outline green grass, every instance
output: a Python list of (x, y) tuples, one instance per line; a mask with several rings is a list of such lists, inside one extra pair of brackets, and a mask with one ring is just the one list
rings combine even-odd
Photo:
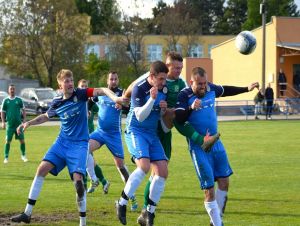
[[(238, 122), (219, 122), (219, 129), (221, 138), (227, 150), (234, 173), (231, 177), (229, 197), (224, 218), (225, 225), (258, 226), (264, 225), (277, 226), (293, 226), (300, 225), (300, 136), (300, 121), (240, 121)], [(157, 226), (184, 226), (209, 225), (209, 220), (203, 205), (203, 193), (200, 189), (193, 165), (190, 158), (185, 139), (174, 130), (173, 137), (173, 152), (171, 161), (169, 165), (169, 176), (164, 193), (158, 206), (155, 222)], [(28, 163), (23, 163), (20, 158), (18, 142), (13, 141), (8, 165), (0, 164), (0, 225), (7, 225), (9, 216), (23, 211), (26, 203), (29, 189), (37, 167), (43, 156), (58, 134), (59, 127), (31, 127), (26, 134), (26, 139)], [(78, 225), (78, 219), (75, 201), (75, 192), (66, 169), (57, 178), (51, 175), (47, 177), (33, 213), (32, 225)], [(112, 156), (105, 147), (95, 153), (96, 159), (101, 165), (105, 175), (112, 182), (108, 195), (104, 195), (99, 187), (94, 194), (88, 194), (88, 225), (101, 225), (105, 226), (120, 225), (115, 217), (114, 200), (119, 198), (120, 193), (124, 186), (113, 163)], [(135, 225), (138, 214), (129, 212), (127, 219), (128, 225)], [(145, 180), (136, 193), (140, 206), (142, 203)], [(125, 149), (126, 161), (131, 171), (135, 168), (129, 159), (128, 153)], [(0, 130), (0, 139), (4, 140), (6, 131)]]

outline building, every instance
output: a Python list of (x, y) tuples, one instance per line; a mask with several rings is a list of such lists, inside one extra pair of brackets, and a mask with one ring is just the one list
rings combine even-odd
[[(285, 72), (287, 79), (287, 86), (286, 97), (295, 97), (299, 95), (296, 89), (300, 87), (300, 18), (290, 17), (272, 17), (272, 20), (266, 26), (266, 54), (265, 77), (265, 86), (270, 82), (277, 99), (280, 95), (278, 81), (278, 75), (280, 68)], [(257, 46), (254, 52), (249, 55), (242, 55), (236, 50), (234, 37), (216, 46), (212, 49), (213, 71), (213, 82), (216, 84), (243, 86), (247, 85), (254, 81), (262, 82), (262, 26), (252, 31), (257, 40)], [(252, 100), (256, 92), (247, 93), (235, 96), (222, 98), (222, 100)]]

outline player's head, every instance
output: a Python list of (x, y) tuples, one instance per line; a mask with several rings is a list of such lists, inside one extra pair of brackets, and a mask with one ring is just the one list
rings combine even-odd
[(78, 82), (78, 88), (84, 89), (88, 88), (88, 81), (84, 79), (80, 79)]
[(113, 71), (109, 72), (109, 73), (107, 77), (107, 84), (109, 89), (113, 89), (117, 87), (118, 87), (119, 83), (119, 80), (117, 72)]
[(170, 79), (178, 79), (181, 73), (183, 66), (183, 59), (181, 55), (179, 53), (175, 52), (168, 52), (166, 58), (166, 64), (169, 70), (168, 77)]
[(14, 84), (10, 84), (8, 88), (8, 93), (10, 97), (14, 97), (15, 95), (15, 85)]
[(154, 61), (150, 66), (150, 73), (148, 79), (149, 83), (154, 87), (157, 87), (158, 89), (162, 89), (165, 84), (168, 71), (169, 71), (165, 63), (164, 63), (160, 61)]
[(195, 94), (200, 97), (202, 97), (205, 95), (207, 88), (207, 77), (206, 73), (204, 69), (200, 67), (196, 67), (192, 69), (192, 71), (190, 83), (192, 89), (194, 94)]
[(67, 69), (61, 69), (57, 75), (57, 80), (59, 87), (62, 91), (65, 94), (69, 94), (73, 93), (74, 88), (74, 84), (73, 75), (72, 71), (71, 71)]

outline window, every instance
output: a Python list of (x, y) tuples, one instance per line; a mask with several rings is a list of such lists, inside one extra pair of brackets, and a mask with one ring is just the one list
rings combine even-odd
[(217, 45), (214, 44), (209, 44), (208, 47), (208, 55), (210, 59), (211, 57), (211, 49), (215, 46)]
[(196, 58), (204, 57), (203, 56), (203, 46), (199, 44), (194, 44), (190, 46), (189, 51), (189, 57)]
[(100, 56), (100, 46), (97, 44), (88, 44), (90, 45), (86, 45), (85, 51), (86, 55), (88, 55), (92, 53), (96, 55), (97, 55), (98, 59)]
[(127, 49), (127, 52), (126, 52), (129, 57), (133, 60), (133, 59), (137, 60), (141, 60), (141, 50), (140, 45), (130, 44)]
[(153, 62), (157, 60), (162, 60), (162, 46), (160, 46), (162, 45), (152, 44), (147, 46), (147, 59), (149, 62)]

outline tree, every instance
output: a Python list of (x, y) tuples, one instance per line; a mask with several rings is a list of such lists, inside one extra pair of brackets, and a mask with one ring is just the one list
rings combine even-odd
[(91, 18), (91, 28), (92, 34), (96, 34), (115, 33), (120, 31), (120, 25), (121, 27), (120, 20), (120, 12), (117, 6), (116, 0), (75, 0), (77, 8), (80, 13), (84, 13), (88, 14)]
[[(271, 17), (274, 16), (285, 16), (296, 17), (300, 15), (298, 9), (297, 11), (297, 6), (294, 1), (295, 0), (270, 0), (266, 1), (266, 21), (270, 21)], [(257, 27), (261, 26), (262, 22), (260, 12), (260, 5), (261, 1), (259, 0), (251, 0), (253, 1), (248, 1), (248, 9), (247, 14), (248, 16), (246, 21), (242, 26), (244, 30), (251, 30)]]
[(75, 72), (74, 75), (82, 76), (82, 64), (84, 61), (84, 43), (88, 34), (88, 18), (79, 15), (73, 1), (65, 0), (58, 1), (52, 0), (45, 1), (41, 0), (32, 0), (20, 1), (1, 1), (0, 14), (2, 19), (1, 42), (2, 43), (3, 61), (10, 71), (18, 75), (27, 74), (32, 74), (34, 79), (38, 79), (41, 85), (54, 86), (55, 76), (58, 71), (62, 68), (68, 68)]

